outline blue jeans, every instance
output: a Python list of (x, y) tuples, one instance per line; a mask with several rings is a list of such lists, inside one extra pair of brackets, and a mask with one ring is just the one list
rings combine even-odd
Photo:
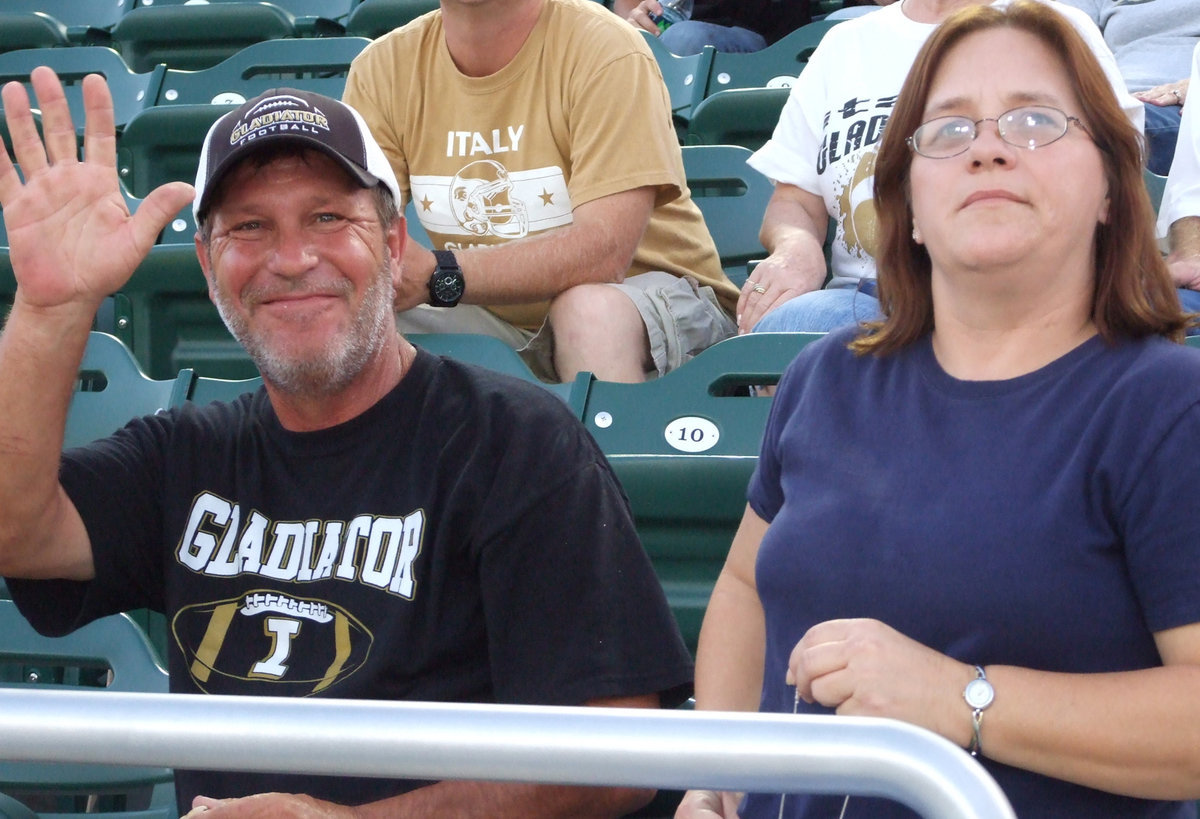
[(1181, 105), (1161, 106), (1145, 103), (1145, 133), (1147, 141), (1148, 156), (1147, 165), (1151, 171), (1161, 176), (1167, 176), (1173, 159), (1181, 118)]
[(862, 289), (848, 288), (825, 289), (809, 292), (783, 303), (762, 317), (754, 327), (752, 332), (826, 332), (841, 327), (882, 318), (878, 301), (873, 294), (874, 281), (870, 279), (870, 285)]
[(688, 56), (700, 53), (706, 45), (712, 45), (719, 52), (740, 53), (757, 51), (766, 47), (766, 41), (762, 36), (752, 31), (739, 27), (730, 27), (694, 20), (684, 20), (669, 27), (661, 34), (660, 40), (669, 51), (678, 56)]

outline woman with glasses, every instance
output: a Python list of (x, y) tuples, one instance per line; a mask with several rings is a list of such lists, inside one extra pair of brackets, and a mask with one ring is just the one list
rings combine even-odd
[[(920, 47), (943, 19), (959, 8), (983, 4), (986, 0), (904, 0), (830, 29), (795, 83), (771, 139), (748, 162), (776, 184), (764, 216), (759, 238), (770, 255), (752, 272), (742, 289), (737, 310), (740, 331), (824, 331), (878, 316), (875, 282), (878, 247), (878, 218), (871, 196), (877, 152), (902, 83)], [(1094, 23), (1080, 10), (1058, 3), (1050, 4), (1081, 32), (1100, 60), (1132, 123), (1142, 128), (1144, 105), (1129, 95), (1112, 54)], [(829, 265), (823, 249), (830, 230)]]
[[(1096, 60), (1072, 28), (1044, 4), (1019, 0), (1005, 10), (981, 6), (955, 14), (928, 40), (898, 98), (876, 165), (882, 320), (866, 327), (844, 328), (805, 348), (778, 385), (744, 519), (713, 593), (700, 637), (696, 673), (697, 708), (892, 717), (936, 732), (978, 758), (1022, 817), (1195, 817), (1200, 790), (1200, 519), (1193, 500), (1200, 473), (1200, 352), (1180, 345), (1186, 320), (1155, 242), (1152, 211), (1142, 182), (1141, 139), (1124, 116)], [(885, 817), (914, 815), (898, 804), (852, 795), (742, 795), (694, 791), (685, 796), (678, 817)]]

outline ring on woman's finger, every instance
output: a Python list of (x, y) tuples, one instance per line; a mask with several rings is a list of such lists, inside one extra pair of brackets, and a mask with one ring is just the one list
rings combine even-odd
[(1171, 90), (1171, 92), (1174, 96), (1177, 102), (1182, 102), (1182, 97), (1180, 91), (1176, 88)]
[(761, 295), (766, 293), (766, 288), (760, 284), (755, 284), (753, 288), (754, 292)]

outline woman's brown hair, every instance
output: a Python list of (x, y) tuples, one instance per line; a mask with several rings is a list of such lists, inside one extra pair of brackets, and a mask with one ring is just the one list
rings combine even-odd
[(1062, 60), (1068, 77), (1073, 79), (1088, 132), (1101, 153), (1108, 186), (1108, 221), (1097, 225), (1095, 283), (1091, 318), (1106, 341), (1159, 334), (1181, 342), (1187, 322), (1155, 237), (1155, 217), (1143, 179), (1142, 138), (1120, 107), (1109, 80), (1087, 44), (1064, 17), (1042, 2), (1017, 0), (1008, 7), (975, 6), (955, 12), (934, 31), (917, 56), (886, 127), (875, 166), (874, 195), (879, 222), (878, 291), (884, 319), (874, 324), (850, 345), (858, 353), (886, 354), (899, 349), (934, 329), (930, 259), (925, 248), (912, 239), (913, 214), (910, 199), (909, 176), (912, 154), (905, 141), (922, 122), (930, 89), (948, 52), (971, 34), (998, 28), (1011, 28), (1031, 34)]

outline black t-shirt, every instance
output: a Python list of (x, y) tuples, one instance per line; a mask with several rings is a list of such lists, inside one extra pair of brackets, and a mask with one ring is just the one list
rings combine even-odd
[(692, 19), (727, 26), (736, 26), (760, 33), (770, 44), (799, 27), (811, 21), (810, 0), (697, 0), (694, 4)]
[[(13, 597), (39, 629), (61, 633), (107, 613), (145, 607), (167, 612), (171, 689), (178, 692), (403, 700), (577, 705), (594, 698), (662, 692), (668, 705), (682, 698), (691, 679), (690, 659), (636, 532), (624, 494), (600, 450), (560, 400), (537, 386), (421, 352), (400, 384), (370, 410), (342, 425), (314, 433), (290, 433), (281, 427), (263, 390), (229, 404), (193, 405), (134, 421), (114, 437), (63, 456), (62, 481), (89, 529), (98, 576), (91, 583), (13, 582)], [(340, 803), (359, 804), (411, 789), (421, 782), (182, 771), (176, 774), (181, 807), (196, 793), (219, 797), (274, 790), (306, 793)]]

